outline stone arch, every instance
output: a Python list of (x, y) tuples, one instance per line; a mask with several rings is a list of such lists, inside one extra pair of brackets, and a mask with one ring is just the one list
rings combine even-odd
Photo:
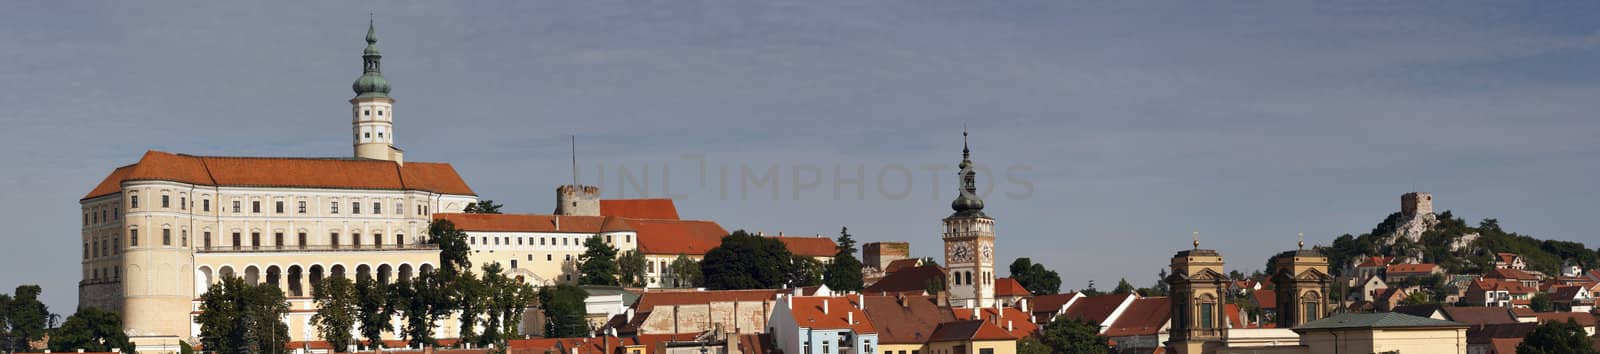
[(425, 263), (419, 267), (419, 274), (426, 274), (435, 272), (435, 267), (431, 264)]
[(208, 266), (201, 266), (196, 271), (195, 296), (198, 297), (208, 290), (209, 286), (214, 282), (213, 275), (213, 270)]
[(364, 264), (359, 264), (356, 268), (356, 275), (357, 279), (365, 278), (368, 279), (373, 279), (373, 274), (371, 266)]
[(224, 265), (219, 268), (218, 273), (218, 279), (231, 278), (236, 276), (234, 269), (228, 265)]
[(398, 268), (398, 281), (410, 281), (413, 276), (413, 267), (408, 263), (402, 263)]
[(341, 264), (333, 264), (329, 269), (329, 277), (346, 277), (346, 268)]
[(275, 287), (279, 287), (282, 279), (282, 269), (277, 265), (269, 265), (266, 270), (266, 275), (265, 279), (266, 283), (270, 284)]
[(305, 278), (303, 269), (299, 264), (288, 266), (287, 273), (287, 277), (288, 283), (286, 293), (289, 296), (298, 297), (305, 296), (302, 282)]
[(246, 284), (253, 285), (259, 284), (261, 277), (261, 271), (257, 266), (253, 265), (249, 265), (245, 267), (244, 276), (244, 280)]
[(308, 280), (309, 284), (313, 289), (319, 285), (325, 277), (325, 272), (323, 266), (319, 264), (314, 264), (309, 269)]
[(390, 284), (393, 278), (393, 268), (388, 264), (381, 264), (377, 269), (377, 275), (376, 280), (381, 284)]

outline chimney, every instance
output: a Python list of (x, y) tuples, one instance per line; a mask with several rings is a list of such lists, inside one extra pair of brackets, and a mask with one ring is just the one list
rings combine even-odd
[(633, 319), (634, 315), (634, 309), (630, 308), (628, 308), (625, 312), (624, 320), (624, 324), (628, 323), (629, 322)]
[(556, 230), (559, 231), (561, 230), (560, 223), (560, 215), (555, 215), (554, 218), (554, 225)]
[(856, 293), (858, 309), (859, 308), (864, 311), (865, 309), (865, 302), (864, 295), (857, 293), (857, 295)]
[(823, 308), (824, 315), (829, 314), (829, 302), (827, 298), (822, 298)]
[(1008, 332), (1012, 332), (1014, 330), (1013, 323), (1012, 321), (1008, 320), (1006, 323), (1006, 328)]
[(856, 324), (854, 323), (853, 312), (847, 311), (847, 323), (851, 325), (852, 325)]
[(779, 231), (781, 232), (778, 232), (778, 236), (780, 237), (784, 236), (784, 235), (783, 231)]
[[(977, 307), (971, 307), (973, 316), (975, 320), (976, 319), (981, 320), (981, 309)], [(970, 299), (969, 302), (970, 304)]]
[(1018, 304), (1021, 311), (1021, 312), (1025, 313), (1029, 313), (1028, 306), (1028, 298), (1024, 298), (1019, 300)]
[(794, 308), (793, 305), (793, 296), (786, 296), (788, 297), (784, 297), (784, 298), (786, 302), (786, 307), (788, 307), (792, 312)]

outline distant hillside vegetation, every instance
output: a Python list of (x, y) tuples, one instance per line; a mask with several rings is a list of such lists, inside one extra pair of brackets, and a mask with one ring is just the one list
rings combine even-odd
[[(1407, 218), (1399, 212), (1391, 214), (1370, 232), (1356, 236), (1348, 234), (1337, 237), (1331, 245), (1318, 248), (1329, 258), (1334, 275), (1342, 275), (1352, 263), (1369, 256), (1395, 256), (1397, 262), (1408, 261), (1439, 264), (1452, 274), (1480, 274), (1493, 267), (1496, 253), (1507, 252), (1523, 255), (1529, 269), (1539, 271), (1551, 276), (1560, 275), (1559, 269), (1566, 261), (1572, 261), (1587, 268), (1599, 265), (1600, 253), (1579, 242), (1545, 240), (1501, 229), (1496, 219), (1482, 219), (1475, 228), (1447, 211), (1434, 216)], [(1407, 230), (1420, 231), (1420, 238)]]

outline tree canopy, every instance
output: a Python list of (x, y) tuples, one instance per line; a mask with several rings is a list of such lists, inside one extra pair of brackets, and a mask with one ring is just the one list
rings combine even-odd
[(585, 242), (586, 251), (579, 257), (579, 284), (586, 285), (599, 285), (614, 286), (619, 285), (618, 277), (619, 267), (616, 260), (618, 251), (603, 241), (600, 236), (591, 236)]
[(1535, 329), (1526, 336), (1516, 349), (1517, 354), (1592, 354), (1596, 353), (1591, 339), (1578, 323), (1569, 318), (1566, 322), (1553, 321), (1538, 325)]
[(752, 235), (741, 229), (723, 238), (719, 246), (707, 252), (701, 263), (701, 270), (704, 280), (703, 287), (714, 290), (747, 289), (767, 289), (780, 288), (796, 278), (792, 272), (795, 262), (794, 258), (783, 243), (776, 239)]
[(466, 233), (460, 230), (449, 220), (435, 220), (429, 226), (429, 242), (438, 245), (440, 250), (440, 276), (443, 282), (448, 283), (462, 272), (471, 270), (471, 265), (469, 257), (471, 250)]
[(1100, 328), (1098, 324), (1079, 319), (1066, 316), (1057, 316), (1048, 324), (1044, 328), (1040, 336), (1040, 341), (1056, 353), (1107, 354), (1112, 351), (1108, 344), (1108, 338), (1099, 335)]
[(81, 349), (87, 352), (109, 352), (117, 348), (123, 353), (134, 353), (134, 347), (122, 329), (122, 321), (119, 314), (92, 307), (84, 307), (75, 314), (69, 316), (61, 326), (51, 332), (48, 345), (52, 352), (69, 353)]
[(855, 246), (856, 242), (848, 232), (848, 228), (842, 228), (837, 241), (836, 252), (832, 260), (825, 268), (824, 283), (831, 289), (838, 291), (860, 291), (863, 287), (862, 262), (855, 255), (857, 251)]
[(1033, 295), (1048, 295), (1058, 293), (1061, 283), (1060, 275), (1052, 270), (1047, 269), (1043, 265), (1034, 263), (1027, 256), (1013, 260), (1009, 267), (1010, 277), (1019, 283)]
[(568, 284), (560, 284), (553, 286), (547, 286), (541, 289), (538, 296), (540, 305), (546, 318), (545, 329), (545, 337), (553, 338), (587, 337), (590, 333), (585, 317), (587, 312), (584, 303), (588, 293), (576, 286)]
[(13, 295), (8, 297), (0, 293), (0, 336), (6, 339), (8, 343), (0, 343), (0, 346), (9, 346), (0, 350), (14, 352), (27, 352), (32, 351), (29, 342), (40, 340), (49, 326), (51, 315), (47, 306), (39, 300), (39, 296), (42, 292), (42, 288), (37, 285), (22, 285), (15, 288)]
[(684, 254), (679, 254), (677, 258), (669, 265), (669, 270), (673, 277), (673, 283), (665, 286), (674, 287), (692, 287), (703, 282), (700, 263), (693, 260)]
[(1553, 301), (1547, 293), (1543, 292), (1536, 292), (1530, 300), (1529, 307), (1532, 310), (1536, 312), (1550, 312), (1555, 310)]
[(286, 353), (285, 345), (289, 338), (287, 325), (279, 319), (287, 315), (289, 306), (280, 290), (271, 284), (248, 285), (241, 278), (228, 276), (220, 279), (218, 283), (211, 285), (201, 297), (201, 314), (196, 317), (195, 322), (200, 325), (200, 343), (210, 352), (229, 354), (260, 353)]
[(621, 286), (630, 287), (641, 287), (645, 285), (646, 275), (646, 261), (643, 255), (635, 250), (629, 250), (620, 254), (617, 259), (618, 273), (618, 280)]
[(498, 204), (491, 200), (485, 199), (469, 204), (464, 208), (463, 213), (475, 214), (501, 214), (502, 204)]
[(346, 352), (357, 342), (350, 330), (356, 326), (359, 310), (355, 285), (348, 278), (335, 276), (323, 279), (318, 283), (313, 285), (313, 297), (318, 306), (318, 310), (310, 319), (320, 337), (329, 343), (334, 352)]

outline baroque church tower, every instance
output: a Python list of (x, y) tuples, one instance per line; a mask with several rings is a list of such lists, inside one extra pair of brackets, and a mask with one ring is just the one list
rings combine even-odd
[(352, 105), (353, 141), (355, 158), (392, 161), (403, 164), (402, 151), (394, 146), (393, 113), (393, 99), (389, 96), (390, 86), (381, 73), (381, 55), (376, 45), (377, 39), (373, 23), (369, 20), (369, 29), (365, 39), (368, 44), (363, 53), (363, 74), (351, 85), (356, 96), (349, 101)]
[(1281, 253), (1274, 258), (1269, 280), (1275, 285), (1278, 328), (1293, 328), (1326, 317), (1329, 301), (1327, 295), (1333, 279), (1329, 274), (1327, 257), (1315, 249), (1305, 249), (1303, 238), (1299, 243), (1299, 249)]
[(1171, 290), (1171, 319), (1170, 340), (1165, 344), (1168, 349), (1177, 354), (1211, 354), (1223, 347), (1226, 334), (1223, 306), (1227, 303), (1225, 287), (1224, 258), (1215, 250), (1199, 249), (1198, 233), (1193, 241), (1194, 249), (1177, 252), (1172, 258), (1170, 275), (1165, 279)]
[(957, 198), (951, 203), (954, 213), (944, 219), (943, 239), (945, 248), (945, 264), (949, 272), (948, 286), (951, 305), (987, 307), (992, 306), (994, 301), (994, 220), (983, 212), (984, 204), (977, 194), (975, 173), (966, 141), (967, 133), (963, 131), (963, 159), (959, 166), (960, 187)]

